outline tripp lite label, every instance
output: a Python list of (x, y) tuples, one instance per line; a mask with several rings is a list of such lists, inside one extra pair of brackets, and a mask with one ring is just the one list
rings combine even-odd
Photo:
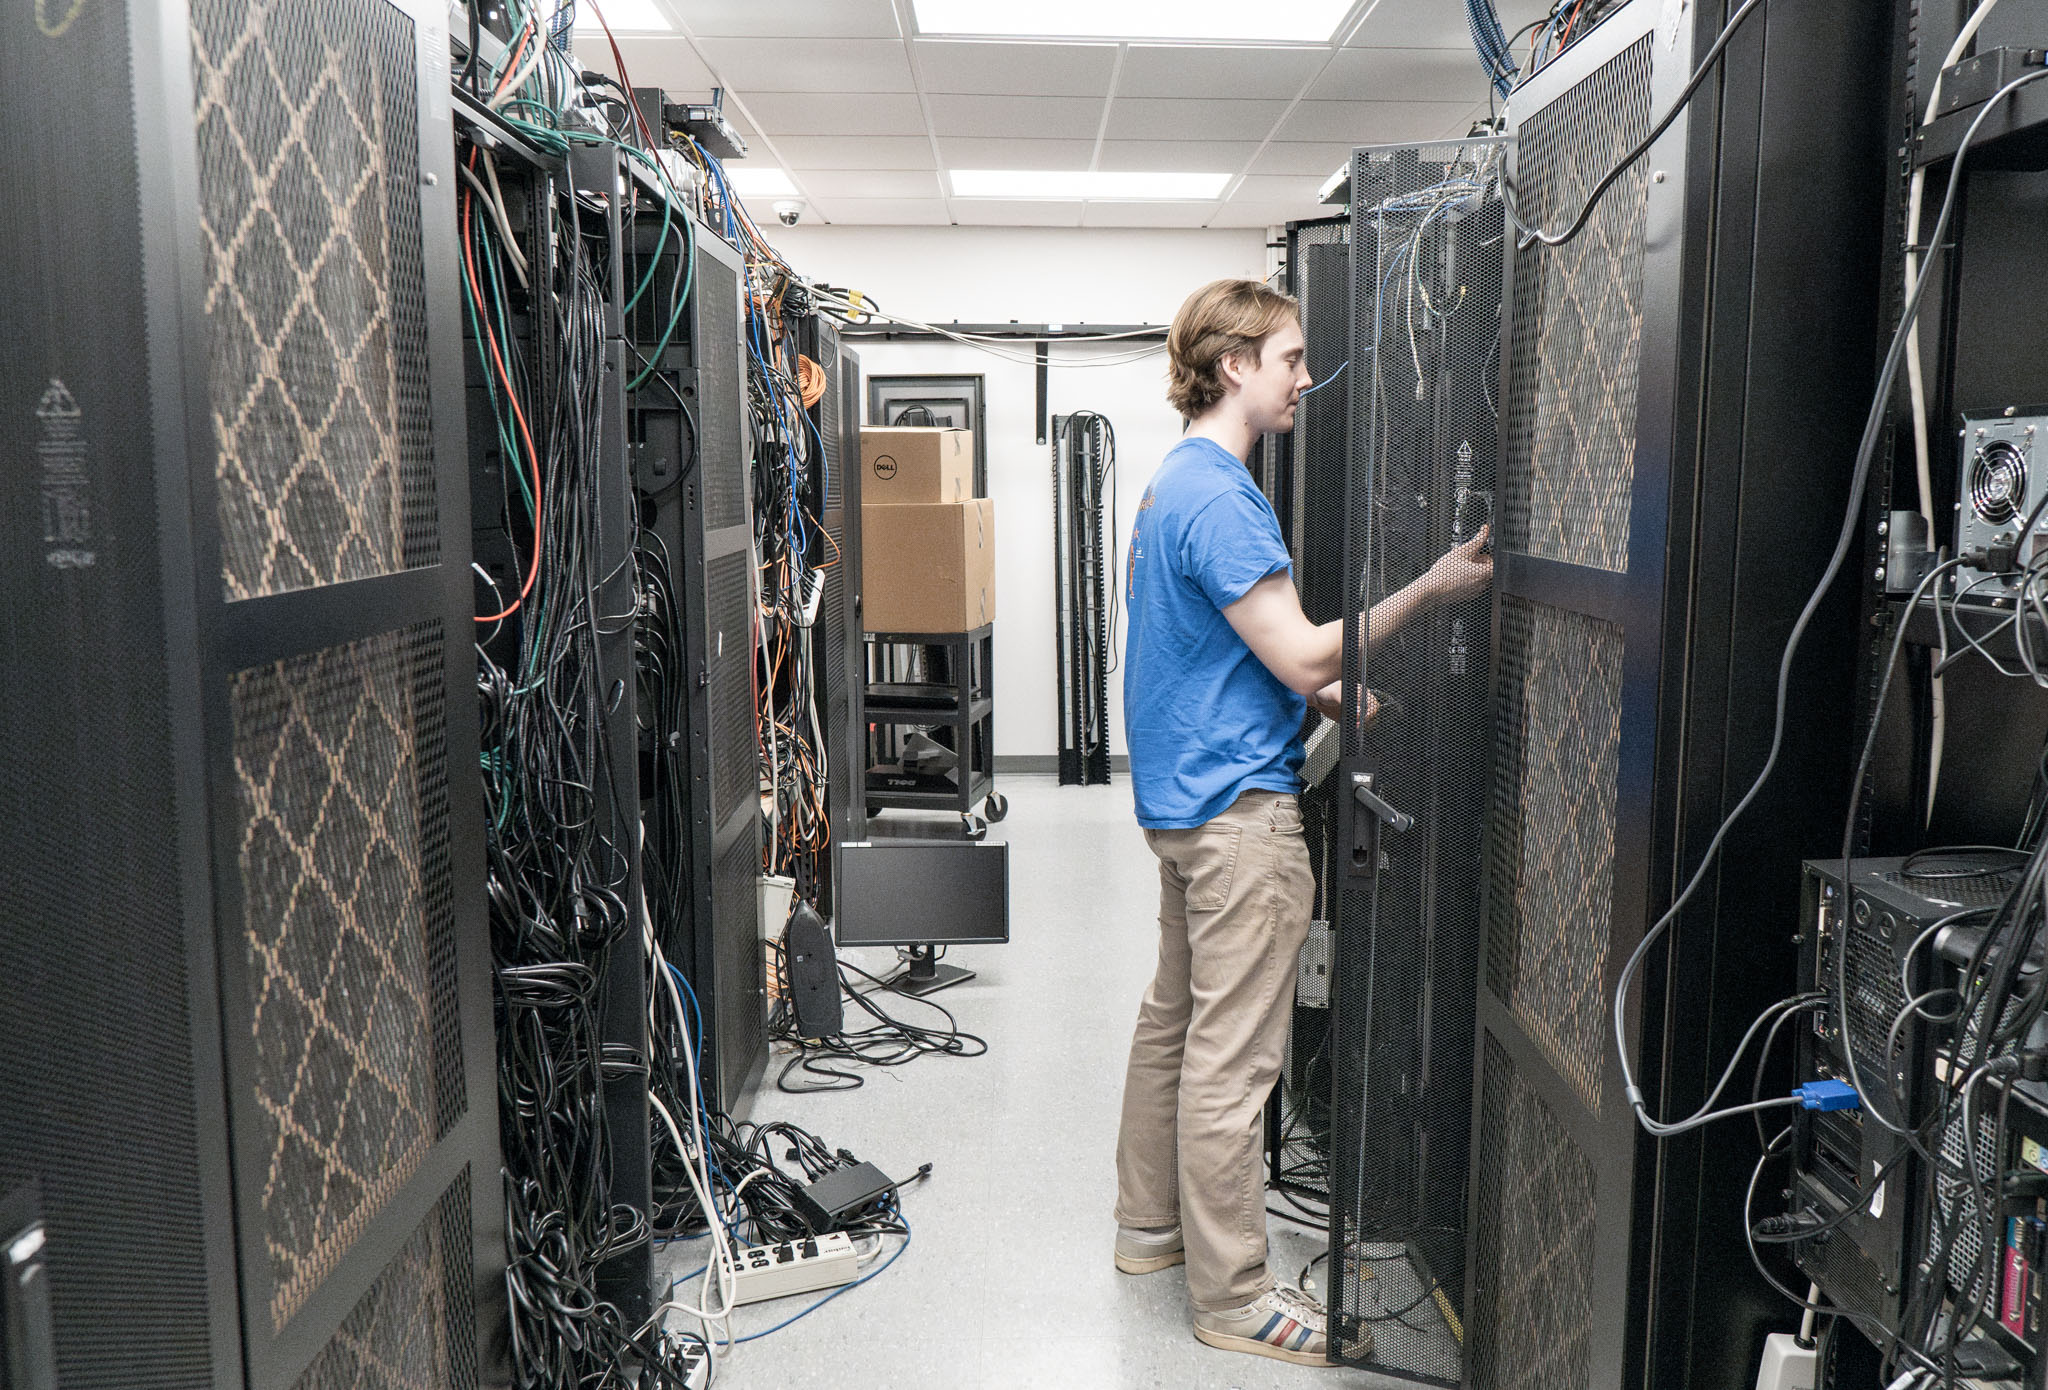
[(91, 567), (96, 561), (88, 471), (89, 449), (82, 409), (62, 381), (53, 377), (35, 408), (39, 424), (37, 454), (40, 465), (43, 531), (47, 563), (62, 570)]

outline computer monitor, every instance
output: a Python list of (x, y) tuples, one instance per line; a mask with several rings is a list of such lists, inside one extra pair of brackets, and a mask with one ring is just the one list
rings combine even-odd
[(911, 969), (895, 986), (909, 993), (924, 994), (973, 977), (973, 971), (937, 963), (933, 948), (952, 945), (1008, 943), (1009, 845), (952, 839), (874, 839), (843, 844), (837, 902), (837, 945), (911, 947)]

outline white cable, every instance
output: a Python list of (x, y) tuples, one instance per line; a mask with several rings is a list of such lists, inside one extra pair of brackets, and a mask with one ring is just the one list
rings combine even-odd
[(483, 149), (482, 160), (491, 191), (494, 212), (510, 254), (514, 258), (522, 288), (528, 287), (528, 261), (513, 235), (500, 183), (495, 170), (495, 160), (488, 149)]
[[(943, 337), (1000, 359), (1024, 366), (1038, 366), (1036, 356), (1004, 350), (993, 345), (996, 340), (980, 341), (973, 336), (880, 310), (870, 305), (856, 306), (846, 299), (821, 291), (813, 291), (818, 303), (850, 315), (860, 315)], [(1166, 350), (1162, 344), (1131, 353), (1106, 357), (1070, 360), (1054, 360), (1048, 354), (1047, 367), (1063, 369), (1090, 368), (1123, 365), (1156, 357)], [(1044, 340), (1049, 348), (1052, 342), (1090, 340), (1062, 338)]]
[(525, 60), (515, 76), (498, 91), (488, 99), (487, 106), (495, 111), (515, 98), (520, 88), (528, 79), (547, 53), (549, 47), (544, 34), (536, 34), (533, 50)]
[[(1911, 332), (1905, 351), (1919, 506), (1931, 541), (1934, 537), (1929, 429), (1918, 327)], [(1927, 802), (1924, 821), (1931, 821), (1939, 784), (1945, 746), (1946, 718), (1944, 679), (1937, 675), (1931, 681), (1931, 730)], [(1918, 241), (1925, 183), (1925, 168), (1916, 167), (1911, 177), (1905, 234), (1904, 287), (1908, 300), (1915, 294), (1919, 273)], [(1982, 0), (1962, 27), (1933, 79), (1923, 125), (1932, 123), (1939, 111), (1942, 72), (1958, 62), (1998, 0)], [(1947, 657), (1945, 646), (1939, 656)]]

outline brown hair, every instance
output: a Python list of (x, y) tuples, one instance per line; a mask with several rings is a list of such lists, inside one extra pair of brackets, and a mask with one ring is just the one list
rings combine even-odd
[(1206, 284), (1188, 297), (1175, 316), (1167, 338), (1169, 362), (1168, 401), (1183, 416), (1191, 419), (1204, 413), (1227, 393), (1218, 367), (1222, 358), (1236, 353), (1258, 364), (1260, 342), (1287, 322), (1299, 320), (1298, 300), (1250, 279), (1223, 279)]

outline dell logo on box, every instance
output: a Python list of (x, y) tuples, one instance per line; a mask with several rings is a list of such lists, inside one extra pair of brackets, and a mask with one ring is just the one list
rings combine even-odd
[(891, 455), (882, 454), (875, 458), (872, 465), (874, 474), (879, 478), (886, 479), (892, 478), (897, 473), (897, 463)]

